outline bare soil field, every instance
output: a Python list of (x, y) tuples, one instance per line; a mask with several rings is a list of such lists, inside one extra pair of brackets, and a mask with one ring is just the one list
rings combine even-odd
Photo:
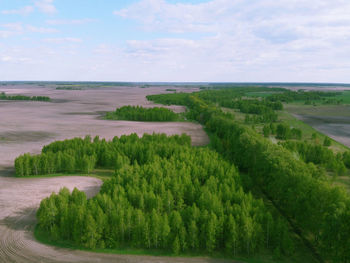
[[(0, 166), (12, 166), (15, 157), (26, 152), (37, 153), (45, 145), (55, 140), (60, 140), (89, 135), (93, 137), (98, 135), (102, 138), (111, 139), (115, 136), (126, 134), (135, 133), (139, 134), (156, 132), (169, 134), (177, 134), (186, 133), (192, 137), (193, 146), (206, 145), (210, 141), (200, 125), (188, 122), (138, 122), (101, 120), (101, 113), (126, 105), (141, 105), (147, 107), (156, 105), (146, 100), (145, 96), (149, 94), (166, 93), (166, 87), (143, 88), (133, 87), (124, 87), (75, 90), (58, 90), (54, 88), (29, 86), (21, 86), (0, 88), (0, 92), (4, 91), (8, 94), (21, 94), (31, 96), (50, 96), (54, 102), (22, 101), (0, 101)], [(184, 111), (184, 107), (174, 106), (170, 108), (177, 112)], [(193, 91), (193, 89), (185, 89), (185, 91)]]
[[(145, 95), (165, 92), (166, 87), (159, 87), (143, 89), (136, 87), (125, 87), (73, 90), (56, 90), (54, 86), (48, 87), (18, 85), (12, 86), (0, 87), (0, 92), (4, 91), (8, 94), (20, 94), (34, 96), (40, 95), (52, 97), (53, 102), (19, 101), (0, 101), (0, 247), (0, 262), (128, 262), (228, 262), (224, 260), (215, 260), (207, 258), (185, 258), (140, 256), (103, 254), (52, 247), (38, 243), (33, 236), (33, 230), (36, 222), (35, 214), (41, 200), (65, 186), (71, 190), (75, 187), (86, 192), (89, 198), (97, 193), (101, 184), (99, 179), (88, 177), (24, 178), (13, 178), (13, 167), (14, 159), (19, 155), (27, 152), (38, 153), (43, 146), (53, 141), (88, 135), (94, 136), (98, 135), (102, 138), (110, 139), (114, 137), (135, 132), (138, 134), (158, 132), (169, 134), (177, 134), (186, 133), (192, 136), (193, 145), (203, 145), (210, 142), (201, 125), (189, 122), (151, 123), (101, 120), (100, 113), (113, 110), (117, 107), (130, 104), (135, 105), (150, 106), (154, 105), (145, 99)], [(175, 107), (175, 111), (183, 111), (183, 107)]]

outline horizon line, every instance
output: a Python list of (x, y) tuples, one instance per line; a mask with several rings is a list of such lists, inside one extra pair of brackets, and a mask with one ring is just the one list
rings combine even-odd
[(151, 85), (167, 84), (184, 85), (182, 84), (199, 85), (217, 85), (228, 84), (253, 85), (251, 84), (258, 85), (319, 85), (324, 86), (329, 85), (333, 86), (337, 85), (350, 86), (350, 83), (336, 82), (292, 82), (288, 81), (284, 82), (276, 81), (271, 81), (267, 82), (267, 81), (260, 82), (256, 81), (252, 82), (238, 82), (224, 81), (220, 82), (216, 81), (98, 81), (100, 80), (92, 81), (88, 81), (80, 80), (82, 81), (58, 80), (0, 80), (0, 83), (22, 83), (26, 84), (31, 83), (88, 83), (93, 84), (97, 83), (122, 84), (153, 84)]

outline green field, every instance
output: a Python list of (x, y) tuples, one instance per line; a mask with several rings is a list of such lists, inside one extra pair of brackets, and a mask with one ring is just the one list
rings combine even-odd
[(350, 104), (350, 91), (344, 91), (340, 93), (342, 94), (335, 97), (336, 99), (340, 99), (342, 100), (344, 104)]

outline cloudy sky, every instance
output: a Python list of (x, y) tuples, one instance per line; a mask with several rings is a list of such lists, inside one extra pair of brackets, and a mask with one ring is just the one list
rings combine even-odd
[(0, 0), (0, 80), (140, 81), (150, 81), (269, 82), (337, 82), (350, 83), (350, 0), (342, 0), (201, 0), (68, 0)]

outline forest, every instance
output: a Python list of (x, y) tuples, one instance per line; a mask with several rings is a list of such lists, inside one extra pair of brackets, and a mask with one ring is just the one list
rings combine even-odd
[(181, 116), (168, 109), (163, 107), (159, 107), (145, 108), (141, 106), (131, 106), (129, 105), (118, 108), (113, 112), (108, 112), (105, 116), (106, 119), (113, 120), (119, 120), (142, 121), (156, 121), (154, 122), (177, 121), (182, 120)]
[(6, 93), (5, 92), (1, 92), (0, 96), (0, 100), (16, 100), (33, 101), (42, 101), (46, 102), (51, 101), (50, 97), (44, 96), (31, 96), (33, 97), (21, 95), (6, 95)]
[[(311, 161), (322, 164), (322, 159), (311, 160), (307, 163), (300, 158), (295, 158), (296, 149), (275, 144), (270, 140), (263, 137), (250, 127), (226, 117), (219, 108), (209, 100), (202, 100), (199, 92), (183, 96), (183, 100), (179, 105), (186, 105), (189, 109), (188, 115), (203, 124), (210, 133), (212, 146), (228, 160), (237, 166), (241, 172), (248, 175), (248, 189), (252, 190), (256, 188), (266, 195), (283, 214), (290, 223), (300, 230), (300, 234), (315, 248), (320, 258), (334, 262), (348, 262), (350, 258), (350, 227), (348, 223), (350, 219), (350, 199), (348, 194), (341, 188), (333, 186), (321, 176), (322, 170)], [(148, 99), (162, 103), (171, 104), (172, 94), (148, 96)], [(318, 148), (312, 150), (309, 157), (317, 154)], [(343, 164), (348, 160), (348, 153), (344, 153)], [(334, 161), (342, 165), (341, 158), (336, 157)], [(177, 93), (173, 103), (177, 103), (180, 97)], [(205, 91), (208, 98), (211, 91)], [(213, 96), (220, 91), (215, 90)]]
[(283, 92), (274, 94), (268, 97), (268, 100), (271, 101), (289, 102), (298, 101), (304, 101), (305, 104), (311, 104), (311, 102), (316, 101), (321, 101), (325, 104), (339, 104), (343, 101), (341, 100), (333, 98), (341, 94), (340, 92), (318, 91), (306, 91), (302, 90), (294, 91), (286, 90)]
[[(92, 160), (96, 166), (115, 169), (115, 176), (104, 183), (98, 195), (88, 200), (84, 193), (76, 189), (71, 193), (66, 189), (43, 200), (37, 213), (39, 231), (47, 234), (53, 240), (65, 240), (78, 247), (95, 248), (120, 248), (127, 247), (166, 250), (176, 254), (189, 252), (209, 255), (214, 252), (227, 256), (250, 255), (263, 251), (269, 250), (278, 254), (292, 254), (294, 245), (286, 221), (276, 213), (270, 213), (261, 199), (256, 199), (249, 193), (244, 192), (237, 169), (231, 164), (224, 160), (215, 152), (207, 148), (195, 148), (190, 146), (191, 138), (185, 135), (168, 137), (163, 134), (145, 135), (141, 138), (134, 134), (128, 136), (115, 137), (112, 141), (101, 140), (97, 137), (92, 141), (90, 137), (55, 142), (43, 148), (41, 156), (28, 156), (25, 162), (33, 163), (34, 158), (49, 155), (56, 156), (67, 154), (78, 163), (86, 156)], [(78, 173), (82, 167), (77, 168)], [(31, 171), (35, 170), (33, 165)]]
[[(78, 174), (91, 172), (95, 168), (114, 169), (115, 176), (104, 183), (99, 194), (94, 198), (87, 200), (85, 194), (76, 189), (71, 193), (66, 189), (43, 200), (37, 214), (39, 230), (53, 240), (64, 240), (77, 247), (96, 248), (134, 248), (157, 249), (179, 254), (194, 252), (207, 255), (214, 253), (227, 257), (259, 254), (267, 251), (275, 255), (292, 255), (298, 242), (302, 241), (319, 262), (350, 262), (350, 197), (344, 189), (331, 184), (328, 174), (341, 175), (348, 172), (350, 161), (350, 152), (336, 153), (329, 148), (332, 142), (327, 136), (322, 145), (316, 141), (303, 141), (302, 132), (276, 119), (264, 123), (247, 123), (236, 118), (235, 112), (223, 111), (228, 106), (220, 101), (231, 101), (237, 114), (245, 114), (241, 104), (248, 107), (269, 108), (273, 114), (281, 110), (280, 101), (270, 97), (276, 94), (269, 94), (263, 98), (251, 98), (239, 88), (226, 89), (206, 89), (199, 92), (152, 95), (146, 97), (157, 103), (183, 105), (187, 107), (186, 118), (201, 123), (209, 134), (211, 141), (209, 147), (195, 148), (190, 146), (191, 140), (188, 136), (145, 135), (141, 138), (135, 135), (116, 137), (110, 141), (88, 137), (55, 142), (44, 147), (39, 155), (24, 154), (15, 160), (16, 175), (20, 176), (41, 175), (56, 173)], [(256, 111), (248, 116), (261, 116), (265, 111)], [(255, 87), (245, 92), (256, 92)], [(254, 128), (259, 124), (262, 130)]]

